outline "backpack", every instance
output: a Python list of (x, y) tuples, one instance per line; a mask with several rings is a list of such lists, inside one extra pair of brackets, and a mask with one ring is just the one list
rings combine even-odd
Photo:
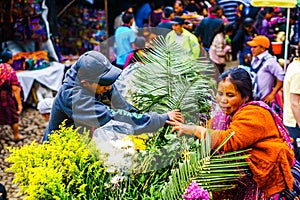
[[(252, 79), (253, 89), (253, 96), (254, 100), (261, 100), (261, 93), (266, 89), (262, 87), (260, 91), (258, 91), (257, 76), (257, 74), (260, 69), (263, 65), (268, 59), (274, 58), (273, 56), (269, 55), (268, 55), (264, 57), (263, 58), (261, 62), (257, 68), (253, 69), (251, 65), (250, 70), (250, 74)], [(282, 103), (280, 99), (278, 92), (275, 97), (275, 100), (272, 101), (269, 106), (275, 111), (282, 120), (283, 114)]]
[(254, 69), (251, 64), (250, 70), (250, 74), (252, 79), (253, 91), (253, 96), (255, 100), (260, 100), (260, 96), (262, 92), (264, 89), (264, 88), (260, 91), (258, 91), (257, 76), (258, 71), (259, 71), (265, 62), (266, 61), (269, 59), (273, 58), (273, 56), (268, 56), (270, 55), (263, 57), (262, 61), (261, 62), (258, 67)]

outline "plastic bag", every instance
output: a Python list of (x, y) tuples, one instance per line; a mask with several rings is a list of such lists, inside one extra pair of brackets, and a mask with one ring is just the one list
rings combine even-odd
[(100, 151), (100, 159), (102, 159), (107, 167), (107, 171), (112, 173), (117, 172), (121, 172), (130, 170), (132, 165), (132, 157), (135, 153), (134, 144), (132, 141), (122, 139), (128, 135), (133, 135), (134, 131), (132, 125), (120, 121), (110, 120), (108, 123), (94, 131), (93, 141), (95, 142), (96, 146)]

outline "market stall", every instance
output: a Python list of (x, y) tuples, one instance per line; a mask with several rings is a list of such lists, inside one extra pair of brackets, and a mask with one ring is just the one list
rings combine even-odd
[(24, 96), (24, 101), (26, 102), (29, 96), (35, 81), (41, 84), (54, 91), (58, 91), (62, 83), (63, 78), (64, 74), (64, 69), (65, 69), (63, 64), (56, 62), (50, 62), (50, 66), (46, 68), (38, 70), (31, 70), (21, 71), (17, 72), (17, 76), (20, 83), (21, 84)]

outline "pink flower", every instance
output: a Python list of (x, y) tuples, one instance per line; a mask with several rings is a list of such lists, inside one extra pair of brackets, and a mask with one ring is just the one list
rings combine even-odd
[(183, 198), (186, 200), (209, 200), (209, 192), (201, 187), (200, 188), (196, 182), (197, 181), (192, 181), (185, 191)]

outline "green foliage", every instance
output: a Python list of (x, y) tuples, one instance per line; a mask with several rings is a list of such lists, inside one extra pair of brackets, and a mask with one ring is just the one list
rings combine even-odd
[[(157, 199), (180, 199), (186, 187), (192, 180), (196, 180), (199, 185), (211, 191), (223, 190), (234, 186), (233, 181), (240, 177), (240, 170), (243, 170), (247, 163), (238, 161), (244, 159), (248, 155), (240, 155), (241, 152), (236, 152), (218, 155), (211, 152), (209, 135), (205, 141), (203, 137), (201, 143), (193, 138), (182, 137), (178, 138), (175, 134), (170, 134), (171, 126), (165, 126), (146, 141), (147, 146), (146, 150), (138, 152), (133, 159), (134, 165), (130, 174), (125, 170), (118, 174), (108, 173), (94, 144), (88, 137), (88, 133), (83, 136), (71, 127), (66, 128), (64, 122), (60, 129), (50, 136), (50, 142), (43, 144), (34, 143), (18, 148), (10, 148), (10, 155), (7, 160), (13, 163), (9, 170), (15, 173), (14, 183), (19, 183), (22, 192), (26, 195), (25, 200), (38, 199), (117, 199), (144, 199), (148, 200)], [(213, 96), (210, 91), (213, 87), (212, 68), (207, 58), (192, 59), (186, 55), (182, 55), (182, 48), (175, 44), (167, 44), (163, 37), (159, 37), (141, 59), (145, 64), (134, 73), (134, 85), (133, 102), (142, 112), (149, 111), (164, 113), (174, 109), (179, 108), (185, 116), (186, 123), (205, 124), (210, 117)]]
[(78, 134), (77, 130), (73, 130), (72, 127), (66, 128), (63, 123), (60, 129), (50, 136), (50, 144), (45, 143), (41, 145), (34, 141), (30, 145), (26, 145), (20, 148), (8, 148), (11, 154), (7, 160), (13, 163), (9, 170), (15, 173), (14, 183), (20, 183), (21, 192), (22, 192), (26, 195), (25, 200), (36, 199), (89, 199), (96, 193), (103, 191), (103, 186), (106, 178), (105, 175), (105, 169), (95, 155), (95, 149), (87, 144), (82, 137)]
[(186, 122), (199, 123), (199, 113), (206, 114), (208, 119), (212, 99), (211, 96), (210, 89), (213, 83), (211, 65), (207, 58), (203, 58), (193, 59), (189, 56), (182, 53), (183, 51), (181, 46), (173, 43), (168, 43), (163, 37), (159, 37), (153, 41), (152, 45), (140, 58), (145, 64), (137, 69), (133, 82), (137, 90), (133, 95), (133, 101), (137, 107), (143, 111), (154, 111), (160, 113), (165, 113), (168, 111), (179, 108), (185, 116)]
[(210, 136), (208, 133), (206, 139), (197, 140), (195, 151), (189, 151), (189, 159), (183, 160), (183, 162), (180, 162), (178, 168), (172, 169), (168, 181), (163, 189), (162, 194), (163, 199), (180, 199), (185, 190), (190, 183), (194, 180), (198, 183), (199, 186), (211, 192), (231, 189), (236, 186), (236, 181), (242, 176), (241, 172), (247, 169), (248, 163), (243, 161), (251, 155), (247, 154), (247, 150), (242, 150), (228, 153), (220, 154), (215, 154), (230, 138), (234, 133), (233, 131), (212, 154), (211, 151), (210, 140)]
[(170, 174), (172, 169), (178, 165), (178, 161), (183, 160), (186, 153), (190, 149), (190, 145), (194, 143), (194, 138), (190, 138), (182, 137), (179, 138), (174, 135), (167, 135), (165, 143), (160, 145), (155, 146), (155, 145), (150, 146), (144, 151), (139, 152), (134, 159), (136, 164), (132, 167), (133, 171), (130, 175), (121, 182), (119, 187), (116, 187), (113, 193), (118, 193), (122, 199), (162, 199), (161, 192)]

